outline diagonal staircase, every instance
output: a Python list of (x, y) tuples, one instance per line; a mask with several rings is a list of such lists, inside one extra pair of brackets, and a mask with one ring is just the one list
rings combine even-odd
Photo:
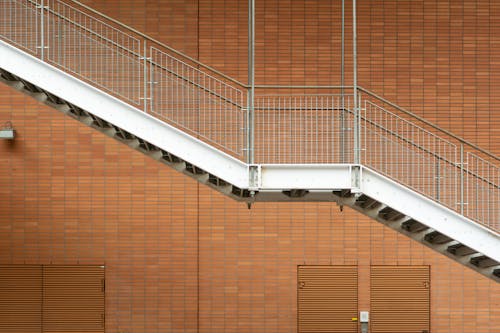
[[(276, 201), (328, 201), (352, 208), (412, 238), (498, 282), (500, 278), (500, 176), (499, 159), (362, 88), (355, 95), (345, 93), (347, 87), (324, 94), (268, 94), (258, 91), (253, 104), (248, 102), (248, 87), (233, 79), (78, 3), (53, 0), (0, 0), (0, 80), (17, 89), (236, 200), (248, 203)], [(246, 163), (251, 155), (256, 163)]]

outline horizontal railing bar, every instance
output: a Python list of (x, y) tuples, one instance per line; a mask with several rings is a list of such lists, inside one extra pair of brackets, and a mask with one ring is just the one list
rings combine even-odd
[[(103, 40), (118, 48), (126, 51), (126, 52), (138, 57), (143, 57), (139, 50), (138, 52), (127, 48), (119, 43), (112, 40), (107, 37), (103, 36), (92, 30), (80, 24), (57, 12), (49, 7), (48, 12), (67, 22), (74, 26), (75, 26), (93, 35), (98, 37)], [(122, 31), (115, 28), (116, 27), (111, 26), (104, 22), (96, 19), (77, 9), (72, 7), (68, 7), (89, 17), (106, 26), (113, 29), (114, 31), (123, 33)], [(138, 42), (141, 40), (129, 35), (127, 36)], [(27, 0), (32, 1), (33, 0)]]
[(394, 116), (397, 120), (401, 120), (403, 122), (421, 130), (426, 134), (447, 143), (455, 146), (456, 145), (446, 139), (442, 138), (442, 137), (427, 130), (408, 120), (403, 118), (376, 104), (368, 100), (369, 101), (365, 101), (365, 103), (368, 103), (372, 106), (381, 110), (387, 114)]
[(351, 86), (334, 86), (312, 85), (262, 85), (255, 85), (255, 88), (264, 89), (348, 89), (353, 87)]
[(263, 107), (254, 107), (254, 110), (265, 111), (339, 111), (346, 110), (343, 108), (324, 108), (320, 107), (316, 108), (299, 108), (301, 107), (293, 108), (283, 108)]
[(77, 4), (82, 7), (89, 11), (106, 19), (138, 35), (147, 40), (155, 43), (163, 47), (171, 52), (176, 54), (222, 77), (227, 80), (232, 82), (245, 88), (248, 88), (248, 86), (237, 80), (228, 76), (225, 74), (209, 66), (204, 64), (197, 60), (179, 51), (174, 49), (159, 41), (133, 28), (102, 13), (84, 4), (79, 1), (73, 0), (68, 0)]
[(450, 136), (456, 140), (475, 149), (476, 149), (494, 159), (500, 162), (500, 157), (495, 156), (494, 154), (482, 148), (481, 148), (474, 144), (446, 130), (415, 114), (399, 106), (376, 94), (364, 88), (358, 86), (358, 90), (362, 91), (371, 96), (374, 97), (396, 109), (409, 115), (439, 131), (440, 131)]
[[(205, 87), (198, 83), (196, 83), (186, 78), (179, 74), (174, 72), (174, 71), (163, 66), (151, 60), (147, 62), (149, 62), (151, 66), (154, 66), (166, 71), (167, 72), (171, 74), (175, 77), (182, 80), (187, 83), (201, 89), (201, 90), (210, 94), (211, 95), (221, 99), (229, 104), (240, 108), (244, 108), (244, 106), (239, 104), (240, 103), (235, 102), (230, 99), (219, 94)], [(234, 89), (238, 92), (242, 93), (244, 92), (236, 89), (237, 88), (231, 87)], [(199, 73), (203, 74), (207, 73), (201, 72)], [(177, 61), (178, 59), (173, 58)], [(180, 62), (184, 64), (186, 63)]]

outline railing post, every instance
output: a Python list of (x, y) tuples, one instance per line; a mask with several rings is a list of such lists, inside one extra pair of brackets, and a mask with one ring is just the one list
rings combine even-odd
[(353, 91), (354, 125), (354, 160), (354, 164), (360, 164), (360, 114), (358, 97), (357, 78), (357, 48), (356, 9), (356, 0), (353, 0), (353, 9), (352, 17), (353, 21), (353, 78)]
[(147, 108), (148, 101), (147, 96), (148, 98), (148, 89), (149, 81), (148, 83), (147, 65), (148, 61), (147, 50), (147, 43), (145, 39), (143, 42), (143, 90), (144, 102), (143, 109), (146, 114), (148, 111), (148, 106)]
[(464, 150), (463, 143), (460, 143), (460, 184), (459, 182), (460, 190), (460, 212), (463, 216), (464, 214), (464, 204), (465, 206), (464, 199), (465, 201), (464, 194)]
[(254, 25), (255, 21), (255, 5), (254, 0), (248, 0), (248, 77), (249, 85), (247, 101), (247, 164), (253, 164), (255, 155), (254, 148), (254, 123), (255, 119), (254, 110), (254, 95), (255, 91), (254, 72), (254, 62), (255, 54), (254, 50), (255, 44), (255, 29)]
[(341, 101), (340, 124), (340, 135), (339, 146), (340, 158), (339, 163), (345, 163), (345, 131), (346, 133), (345, 124), (345, 93), (344, 89), (345, 83), (345, 44), (344, 40), (345, 36), (345, 0), (342, 0), (341, 9)]
[(46, 0), (40, 0), (40, 4), (37, 9), (40, 9), (40, 47), (39, 45), (40, 51), (40, 59), (44, 61), (45, 56), (44, 52), (45, 46), (45, 41), (44, 39), (45, 35), (45, 31), (44, 12), (44, 1)]
[(441, 197), (440, 188), (441, 184), (440, 179), (441, 177), (440, 172), (440, 168), (439, 159), (436, 159), (435, 164), (435, 181), (436, 179), (435, 188), (435, 199), (438, 201), (440, 201)]

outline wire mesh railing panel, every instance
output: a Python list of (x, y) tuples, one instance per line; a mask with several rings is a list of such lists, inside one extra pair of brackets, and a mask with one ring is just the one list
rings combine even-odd
[(465, 196), (465, 207), (464, 212), (467, 217), (479, 221), (484, 221), (485, 225), (494, 230), (500, 230), (500, 168), (494, 165), (480, 157), (470, 152), (467, 154), (464, 172)]
[(246, 137), (246, 113), (244, 105), (246, 105), (246, 91), (232, 86), (158, 49), (150, 47), (151, 61), (150, 65), (151, 77), (151, 107), (149, 111), (155, 116), (223, 149), (232, 155), (241, 158), (245, 157)]
[(40, 27), (40, 6), (39, 1), (5, 0), (1, 0), (0, 3), (1, 7), (0, 16), (0, 38), (10, 42), (19, 47), (33, 54), (37, 54), (39, 51), (40, 43), (38, 39), (39, 35), (38, 31)]
[(404, 119), (369, 101), (364, 101), (361, 113), (361, 142), (362, 148), (361, 159), (362, 163), (407, 186), (453, 209), (457, 209), (458, 199), (457, 195), (458, 191), (457, 182), (459, 170), (457, 163), (457, 146)]
[(61, 1), (51, 0), (46, 2), (48, 6), (45, 17), (44, 39), (47, 47), (46, 54), (47, 61), (99, 87), (103, 88), (114, 95), (134, 105), (140, 105), (143, 88), (143, 62), (141, 62), (141, 41), (134, 37)]
[(348, 110), (352, 102), (352, 96), (345, 95), (343, 100), (341, 95), (284, 95), (280, 96), (257, 96), (255, 100), (255, 162), (260, 163), (300, 163), (349, 163), (353, 161), (352, 146), (353, 142), (352, 134), (353, 116)]

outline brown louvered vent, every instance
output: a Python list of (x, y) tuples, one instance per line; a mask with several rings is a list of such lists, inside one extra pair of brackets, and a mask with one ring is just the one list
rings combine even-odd
[(357, 293), (357, 266), (298, 266), (298, 333), (318, 333), (322, 332), (337, 333), (353, 333), (357, 332), (357, 322), (352, 319), (357, 317), (358, 294)]
[(41, 328), (42, 276), (42, 271), (41, 266), (15, 265), (6, 266), (0, 265), (0, 333), (41, 333)]
[(426, 333), (430, 332), (430, 275), (428, 266), (372, 266), (371, 271), (371, 333)]
[(104, 314), (104, 268), (97, 266), (44, 266), (43, 271), (43, 333), (49, 333), (72, 332), (104, 332), (105, 321)]
[(104, 266), (53, 266), (31, 265), (0, 265), (0, 333), (48, 333), (75, 332), (98, 333), (104, 332)]

